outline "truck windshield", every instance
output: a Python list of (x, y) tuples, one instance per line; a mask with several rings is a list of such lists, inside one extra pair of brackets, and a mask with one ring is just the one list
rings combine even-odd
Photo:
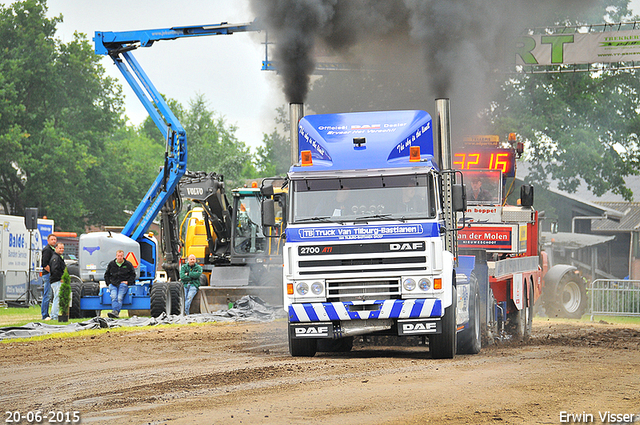
[(334, 222), (366, 220), (401, 220), (423, 218), (435, 218), (436, 214), (434, 178), (432, 174), (411, 175), (314, 179), (294, 180), (292, 201), (293, 213), (293, 222)]
[(237, 216), (237, 224), (234, 229), (234, 249), (236, 253), (261, 253), (265, 251), (266, 241), (261, 229), (260, 202), (256, 196), (241, 196), (236, 200)]

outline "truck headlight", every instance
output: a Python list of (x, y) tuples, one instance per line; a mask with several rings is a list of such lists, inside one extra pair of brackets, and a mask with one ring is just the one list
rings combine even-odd
[(319, 295), (323, 292), (324, 288), (323, 283), (321, 282), (314, 282), (311, 286), (311, 290), (313, 294), (318, 295)]
[(419, 288), (424, 291), (429, 291), (427, 290), (431, 289), (431, 281), (427, 278), (423, 278), (419, 280), (418, 285)]
[(415, 280), (411, 278), (408, 278), (404, 280), (403, 285), (404, 289), (408, 291), (412, 291), (416, 288), (416, 284)]
[(308, 284), (304, 282), (301, 282), (296, 285), (296, 289), (297, 293), (301, 295), (305, 295), (309, 292), (309, 288)]

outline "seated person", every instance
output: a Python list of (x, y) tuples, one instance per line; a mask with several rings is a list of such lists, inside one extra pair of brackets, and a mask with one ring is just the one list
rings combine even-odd
[(493, 197), (490, 192), (482, 188), (482, 181), (478, 176), (474, 176), (472, 180), (471, 186), (472, 190), (467, 195), (468, 201), (475, 203), (486, 203), (491, 202)]

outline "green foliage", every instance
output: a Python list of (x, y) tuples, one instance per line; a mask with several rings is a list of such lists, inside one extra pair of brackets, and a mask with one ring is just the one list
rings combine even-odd
[(628, 200), (632, 199), (632, 193), (625, 185), (623, 177), (638, 173), (640, 146), (638, 138), (640, 133), (640, 119), (637, 113), (640, 108), (640, 81), (636, 70), (621, 72), (607, 71), (599, 74), (583, 72), (567, 74), (538, 74), (522, 75), (503, 84), (501, 94), (486, 117), (490, 126), (499, 134), (514, 130), (528, 143), (528, 160), (533, 164), (529, 179), (533, 183), (544, 183), (549, 175), (559, 181), (559, 189), (574, 192), (582, 179), (594, 194), (601, 195), (609, 190), (619, 194)]
[(188, 169), (195, 171), (215, 172), (224, 176), (228, 187), (234, 187), (242, 185), (244, 179), (253, 177), (251, 173), (251, 168), (246, 166), (253, 161), (249, 150), (245, 143), (238, 140), (235, 134), (237, 127), (226, 123), (223, 116), (216, 116), (215, 112), (209, 108), (206, 99), (202, 94), (198, 94), (195, 98), (190, 101), (181, 121), (186, 132), (189, 149), (188, 158)]
[(122, 88), (107, 76), (85, 34), (75, 34), (73, 41), (65, 44), (54, 38), (56, 24), (62, 22), (62, 17), (46, 18), (46, 0), (24, 0), (5, 6), (0, 5), (0, 121), (0, 151), (12, 153), (0, 157), (0, 206), (6, 213), (23, 215), (25, 207), (37, 207), (40, 214), (55, 220), (57, 229), (83, 232), (86, 225), (123, 224), (128, 220), (124, 211), (135, 207), (155, 178), (162, 160), (163, 143), (155, 150), (153, 140), (137, 133), (124, 125)]
[(282, 126), (286, 137), (279, 133), (276, 127), (271, 134), (263, 134), (263, 146), (260, 146), (257, 150), (256, 160), (258, 172), (262, 177), (271, 176), (282, 176), (286, 174), (290, 166), (290, 140), (289, 131), (290, 125), (285, 106), (281, 106), (277, 108), (276, 124)]
[(61, 279), (61, 285), (59, 291), (60, 291), (59, 298), (59, 313), (68, 316), (71, 297), (70, 276), (66, 267)]

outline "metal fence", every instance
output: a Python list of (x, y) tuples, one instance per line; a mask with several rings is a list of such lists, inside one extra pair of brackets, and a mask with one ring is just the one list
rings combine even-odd
[(640, 316), (640, 281), (636, 280), (621, 280), (599, 279), (592, 282), (589, 289), (589, 293), (591, 313), (591, 321), (595, 315), (624, 316)]

